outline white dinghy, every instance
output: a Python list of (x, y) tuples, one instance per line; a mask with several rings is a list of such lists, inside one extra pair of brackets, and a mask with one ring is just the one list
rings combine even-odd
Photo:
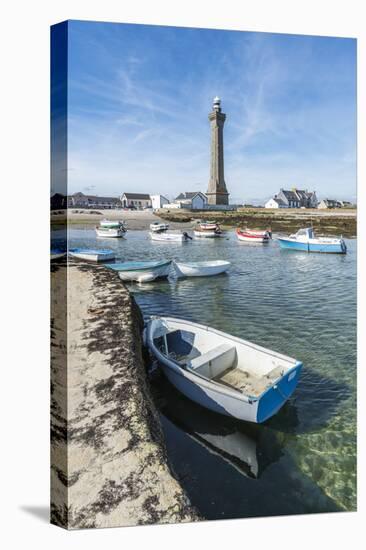
[(151, 232), (149, 233), (151, 240), (161, 242), (185, 242), (192, 239), (186, 232), (178, 233), (168, 232)]
[(119, 277), (124, 281), (136, 281), (140, 283), (153, 281), (158, 278), (165, 278), (169, 275), (171, 264), (171, 260), (163, 260), (159, 261), (135, 261), (112, 264), (108, 264), (105, 266), (118, 272)]
[(123, 237), (127, 230), (125, 222), (121, 220), (115, 221), (105, 219), (100, 222), (100, 225), (95, 228), (96, 233), (99, 238), (119, 238)]
[(120, 228), (111, 228), (113, 227), (108, 228), (96, 227), (95, 230), (98, 238), (119, 238), (123, 237), (126, 231), (124, 229)]
[(73, 248), (68, 251), (69, 255), (78, 259), (97, 262), (114, 260), (115, 256), (114, 251), (107, 249), (99, 249), (77, 248)]
[(186, 263), (174, 261), (173, 265), (174, 265), (175, 270), (178, 277), (197, 277), (212, 276), (220, 274), (224, 272), (228, 269), (231, 264), (227, 261), (218, 260), (214, 261), (210, 261), (194, 262)]
[(299, 379), (302, 363), (296, 360), (209, 327), (184, 320), (165, 317), (154, 317), (147, 323), (145, 336), (147, 345), (152, 353), (159, 361), (165, 374), (171, 383), (188, 398), (213, 411), (247, 421), (261, 423), (277, 413), (294, 391)]

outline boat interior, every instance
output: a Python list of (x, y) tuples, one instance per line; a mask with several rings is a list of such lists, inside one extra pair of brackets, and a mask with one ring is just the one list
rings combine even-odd
[(294, 362), (266, 350), (240, 342), (203, 330), (197, 333), (179, 329), (174, 329), (154, 338), (154, 344), (159, 351), (181, 367), (203, 378), (238, 391), (249, 396), (258, 397), (287, 371), (294, 366)]

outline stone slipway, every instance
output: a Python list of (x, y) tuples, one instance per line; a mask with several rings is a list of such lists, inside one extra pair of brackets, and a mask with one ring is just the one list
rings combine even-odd
[(70, 529), (125, 526), (142, 524), (184, 522), (197, 520), (198, 516), (169, 466), (158, 416), (149, 391), (144, 363), (141, 338), (142, 320), (140, 311), (129, 293), (116, 274), (103, 267), (71, 261), (66, 273), (66, 262), (52, 267), (51, 277), (52, 303), (51, 350), (52, 354), (51, 381), (51, 522)]

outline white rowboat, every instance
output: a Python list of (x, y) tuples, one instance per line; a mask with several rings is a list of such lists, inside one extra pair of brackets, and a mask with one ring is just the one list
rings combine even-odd
[(75, 248), (68, 251), (69, 255), (76, 258), (84, 260), (97, 262), (104, 261), (109, 261), (114, 260), (115, 256), (114, 252), (110, 250), (106, 249), (95, 249), (79, 248)]
[(140, 283), (153, 281), (158, 278), (164, 278), (169, 275), (171, 264), (171, 260), (163, 260), (161, 261), (145, 261), (127, 262), (112, 264), (108, 264), (105, 266), (116, 271), (117, 271), (120, 278), (124, 281), (136, 281)]
[(97, 236), (100, 238), (120, 238), (124, 236), (125, 230), (121, 228), (108, 228), (96, 227), (95, 231), (96, 231)]
[(206, 326), (184, 320), (165, 317), (154, 317), (147, 323), (145, 337), (146, 343), (152, 353), (159, 361), (164, 373), (172, 384), (188, 398), (204, 407), (221, 414), (256, 423), (264, 422), (278, 411), (292, 394), (298, 382), (302, 363), (294, 359)]
[(194, 262), (186, 263), (174, 261), (174, 267), (178, 277), (189, 277), (212, 276), (217, 275), (224, 272), (228, 269), (231, 264), (227, 261), (218, 260), (216, 261), (210, 261)]
[(188, 240), (191, 240), (191, 238), (186, 232), (180, 233), (154, 232), (150, 232), (149, 235), (151, 239), (151, 240), (155, 241), (164, 242), (184, 242)]

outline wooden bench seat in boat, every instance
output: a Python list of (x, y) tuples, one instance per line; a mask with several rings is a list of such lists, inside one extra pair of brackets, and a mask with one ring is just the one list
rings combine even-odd
[(256, 375), (250, 372), (237, 368), (229, 368), (217, 375), (214, 379), (216, 381), (227, 386), (232, 387), (248, 395), (255, 396), (259, 396), (279, 378), (283, 375), (284, 371), (283, 366), (276, 366), (269, 372), (261, 376)]
[(218, 376), (223, 372), (233, 366), (236, 358), (236, 346), (224, 343), (193, 359), (187, 364), (187, 368), (200, 375), (210, 379), (213, 379)]

